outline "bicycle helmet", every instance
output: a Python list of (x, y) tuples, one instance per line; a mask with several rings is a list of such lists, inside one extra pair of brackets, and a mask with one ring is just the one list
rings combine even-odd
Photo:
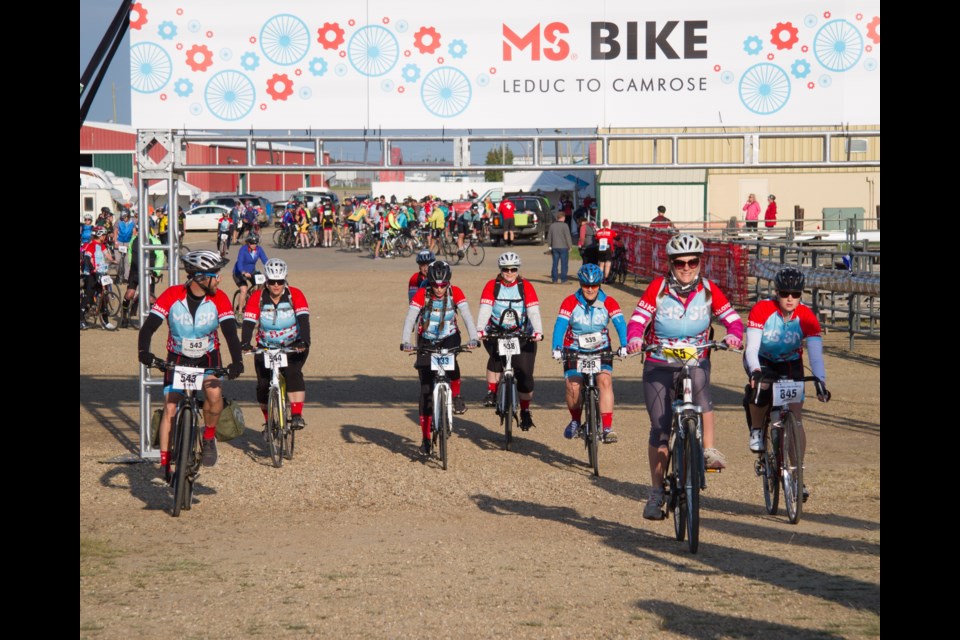
[(670, 239), (667, 243), (666, 250), (668, 256), (696, 254), (704, 254), (704, 247), (699, 238), (690, 234), (680, 234)]
[(798, 269), (791, 267), (787, 267), (778, 271), (774, 279), (774, 284), (777, 291), (803, 291), (805, 283), (805, 275)]
[(418, 253), (416, 257), (416, 261), (418, 265), (429, 264), (435, 261), (435, 256), (433, 252), (429, 250), (423, 250)]
[(200, 250), (198, 251), (192, 251), (182, 256), (181, 259), (184, 268), (188, 276), (193, 277), (199, 273), (208, 272), (216, 272), (223, 268), (230, 260), (222, 258), (218, 252), (206, 250)]
[(84, 216), (84, 220), (87, 221), (92, 222), (93, 220), (93, 216), (90, 214), (85, 214)]
[(286, 262), (281, 259), (274, 258), (269, 260), (264, 267), (264, 272), (268, 280), (287, 280), (288, 268)]
[(594, 285), (602, 284), (603, 280), (603, 272), (598, 265), (592, 264), (584, 264), (578, 271), (577, 275), (578, 279), (581, 284)]
[(452, 275), (452, 270), (449, 264), (443, 261), (435, 261), (430, 266), (427, 273), (427, 278), (431, 284), (442, 283), (450, 282)]
[(105, 228), (101, 226), (95, 226), (91, 231), (92, 236), (97, 238), (105, 236), (107, 232)]
[(521, 267), (521, 260), (518, 254), (509, 251), (504, 253), (498, 258), (498, 267)]
[(250, 234), (246, 239), (246, 243), (251, 244), (258, 244), (259, 242), (259, 236), (255, 234)]

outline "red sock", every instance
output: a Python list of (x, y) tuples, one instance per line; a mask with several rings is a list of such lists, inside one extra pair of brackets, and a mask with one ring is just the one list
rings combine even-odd
[(452, 394), (455, 396), (459, 396), (461, 392), (461, 379), (451, 380), (450, 383)]
[(216, 432), (215, 427), (211, 426), (205, 426), (203, 436), (203, 440), (211, 440), (215, 438)]
[(268, 411), (266, 407), (265, 406), (261, 406), (261, 410), (263, 414), (264, 419), (264, 423), (268, 421)]
[(166, 467), (170, 465), (170, 451), (162, 450), (160, 452), (160, 464), (162, 467)]
[(488, 391), (492, 393), (496, 393), (497, 389), (497, 383), (495, 382), (488, 382)]
[(304, 402), (291, 402), (291, 414), (295, 416), (302, 415), (303, 406)]
[(573, 420), (580, 421), (582, 413), (582, 408), (579, 407), (574, 409), (569, 409), (570, 414)]
[(601, 412), (601, 416), (602, 426), (604, 430), (608, 430), (612, 428), (613, 412), (605, 413)]
[(531, 401), (529, 400), (520, 400), (519, 402), (521, 410), (525, 411), (529, 410), (530, 405)]
[(431, 428), (432, 416), (420, 416), (419, 420), (423, 438), (429, 439), (431, 435)]

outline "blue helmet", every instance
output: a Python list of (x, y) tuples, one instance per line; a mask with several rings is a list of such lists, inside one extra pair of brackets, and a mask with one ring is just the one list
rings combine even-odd
[(429, 264), (435, 261), (435, 256), (433, 252), (425, 249), (419, 252), (416, 257), (416, 261), (418, 265)]
[(581, 284), (596, 285), (602, 284), (603, 280), (603, 272), (600, 267), (594, 264), (584, 264), (578, 271), (577, 275), (578, 279)]

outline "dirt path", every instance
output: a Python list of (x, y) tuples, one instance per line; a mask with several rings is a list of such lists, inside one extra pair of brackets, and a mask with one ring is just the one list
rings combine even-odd
[[(219, 466), (201, 474), (192, 511), (171, 518), (169, 489), (155, 485), (156, 465), (103, 463), (138, 446), (135, 332), (86, 331), (80, 337), (80, 636), (93, 638), (394, 637), (648, 637), (875, 637), (880, 635), (880, 341), (859, 341), (857, 353), (847, 353), (845, 336), (829, 335), (827, 365), (834, 402), (809, 404), (807, 477), (813, 493), (798, 526), (765, 514), (739, 402), (744, 377), (737, 357), (719, 353), (714, 360), (714, 401), (718, 405), (719, 445), (731, 463), (726, 473), (709, 475), (703, 505), (700, 553), (691, 556), (673, 537), (672, 521), (653, 523), (639, 517), (649, 486), (645, 450), (648, 425), (642, 403), (638, 361), (619, 365), (615, 373), (617, 444), (601, 448), (601, 478), (590, 476), (583, 447), (561, 437), (567, 419), (560, 371), (545, 349), (539, 354), (534, 418), (538, 426), (505, 453), (493, 411), (479, 407), (485, 356), (477, 354), (461, 358), (470, 410), (455, 423), (448, 472), (418, 457), (414, 370), (397, 347), (413, 260), (375, 262), (329, 250), (275, 252), (292, 263), (292, 283), (303, 288), (311, 304), (315, 347), (308, 363), (308, 427), (298, 439), (295, 460), (272, 469), (260, 438), (252, 371), (227, 386), (227, 396), (241, 400), (249, 426), (245, 436), (221, 446)], [(567, 287), (549, 285), (549, 261), (537, 247), (519, 249), (541, 299), (548, 331)], [(475, 309), (483, 283), (495, 273), (496, 250), (489, 249), (483, 267), (457, 267), (454, 276)], [(640, 290), (609, 288), (624, 307), (633, 308)]]

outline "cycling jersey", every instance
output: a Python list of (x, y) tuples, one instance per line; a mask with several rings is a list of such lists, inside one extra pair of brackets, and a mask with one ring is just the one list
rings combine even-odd
[(597, 230), (595, 236), (597, 242), (599, 246), (599, 251), (603, 252), (611, 250), (613, 247), (614, 241), (616, 237), (616, 232), (609, 228), (602, 228)]
[[(663, 276), (652, 281), (638, 302), (628, 326), (628, 336), (630, 341), (643, 338), (648, 325), (652, 320), (652, 332), (648, 339), (648, 344), (657, 344), (661, 347), (682, 343), (701, 345), (708, 342), (711, 319), (715, 316), (724, 324), (729, 334), (742, 338), (743, 328), (742, 321), (725, 296), (717, 287), (704, 278), (684, 300), (671, 290)], [(651, 355), (652, 360), (665, 360), (660, 350)]]
[(447, 293), (439, 300), (430, 295), (428, 301), (428, 288), (418, 289), (410, 303), (401, 342), (406, 342), (418, 318), (418, 334), (421, 339), (432, 341), (442, 340), (459, 332), (455, 313), (459, 311), (471, 340), (476, 340), (476, 329), (473, 323), (468, 303), (461, 289), (455, 286), (450, 286)]
[(270, 296), (259, 290), (250, 297), (244, 312), (244, 322), (260, 323), (257, 335), (257, 344), (266, 347), (288, 346), (302, 337), (299, 329), (298, 316), (309, 316), (309, 309), (306, 299), (301, 290), (289, 286), (278, 303), (274, 304)]
[[(519, 277), (510, 285), (499, 276), (486, 284), (481, 295), (478, 319), (478, 326), (485, 330), (491, 327), (506, 330), (519, 329), (524, 334), (543, 333), (538, 297), (532, 283)], [(508, 313), (504, 326), (500, 326), (500, 321), (507, 308), (517, 312), (519, 322), (515, 323)]]
[(107, 273), (109, 268), (109, 264), (104, 251), (103, 244), (98, 241), (94, 240), (89, 242), (82, 248), (82, 252), (89, 260), (91, 272), (103, 275)]
[(512, 201), (508, 200), (502, 201), (498, 210), (504, 220), (510, 220), (514, 219), (515, 215), (515, 205)]
[[(607, 325), (612, 322), (618, 334), (621, 346), (626, 346), (627, 327), (625, 319), (618, 303), (604, 292), (600, 290), (595, 301), (590, 304), (583, 296), (581, 290), (563, 300), (554, 329), (552, 342), (554, 350), (563, 348), (579, 351), (594, 351), (611, 348)], [(599, 340), (588, 348), (580, 346), (578, 338), (598, 334)]]
[(117, 241), (121, 243), (127, 243), (131, 241), (136, 224), (132, 219), (125, 222), (121, 220), (117, 226)]
[(81, 224), (80, 227), (80, 243), (89, 243), (92, 237), (92, 233), (93, 225)]
[(757, 303), (751, 310), (748, 318), (747, 345), (743, 356), (750, 371), (760, 370), (762, 362), (777, 363), (802, 360), (803, 350), (803, 341), (806, 339), (810, 357), (810, 365), (814, 375), (822, 380), (826, 380), (822, 352), (821, 328), (817, 318), (811, 309), (802, 303), (798, 305), (789, 321), (785, 321), (775, 300), (765, 300)]
[(408, 301), (412, 301), (414, 296), (419, 289), (428, 287), (428, 278), (418, 270), (410, 279), (408, 285)]
[(227, 320), (234, 320), (234, 313), (229, 298), (222, 290), (217, 290), (213, 296), (205, 296), (192, 314), (188, 297), (188, 284), (171, 286), (159, 296), (151, 309), (151, 313), (162, 320), (167, 320), (169, 327), (167, 346), (169, 352), (190, 357), (198, 357), (203, 354), (220, 349), (217, 330), (220, 324)]
[(265, 265), (268, 260), (268, 258), (263, 248), (258, 245), (255, 251), (251, 252), (247, 247), (240, 249), (237, 256), (237, 260), (233, 272), (235, 276), (243, 273), (253, 273), (258, 259)]

